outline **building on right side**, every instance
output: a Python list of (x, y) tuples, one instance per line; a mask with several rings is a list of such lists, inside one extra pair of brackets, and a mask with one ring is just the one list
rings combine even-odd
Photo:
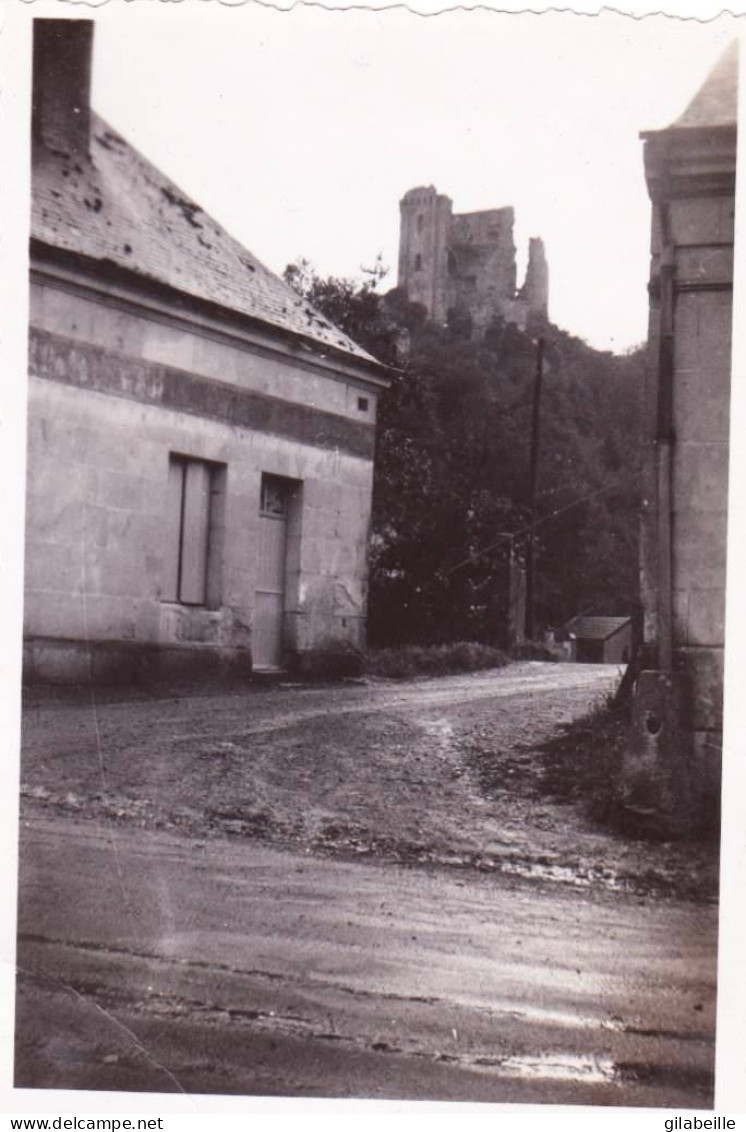
[(738, 44), (731, 44), (680, 118), (666, 129), (643, 134), (646, 181), (652, 204), (650, 305), (646, 415), (648, 439), (642, 526), (641, 589), (644, 618), (643, 668), (636, 685), (633, 734), (626, 776), (630, 805), (656, 814), (663, 823), (690, 822), (714, 813), (719, 797), (722, 720), (731, 349), (737, 122)]

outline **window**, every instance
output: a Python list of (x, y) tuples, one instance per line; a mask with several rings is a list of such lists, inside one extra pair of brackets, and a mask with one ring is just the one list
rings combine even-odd
[(369, 399), (366, 397), (359, 396), (357, 400), (357, 406), (359, 411), (363, 412), (367, 412), (369, 408)]
[(280, 477), (263, 473), (261, 483), (260, 511), (262, 515), (272, 517), (287, 518), (289, 487), (288, 481)]
[(415, 254), (415, 271), (420, 271), (422, 268), (422, 257), (420, 253)]
[(417, 232), (422, 233), (424, 221), (424, 218), (422, 214), (418, 214), (417, 221)]
[(220, 604), (219, 582), (226, 466), (172, 454), (169, 463), (164, 585), (162, 591), (163, 600), (183, 604), (218, 608)]

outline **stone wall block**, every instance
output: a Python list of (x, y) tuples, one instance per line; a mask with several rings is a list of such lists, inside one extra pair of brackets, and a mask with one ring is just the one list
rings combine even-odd
[(724, 654), (722, 648), (699, 648), (687, 647), (676, 650), (676, 664), (686, 675), (689, 694), (687, 706), (690, 726), (693, 730), (710, 731), (722, 731), (723, 690), (724, 668), (723, 660)]
[[(41, 554), (43, 544), (58, 543), (80, 547), (83, 538), (85, 517), (84, 510), (76, 491), (82, 491), (82, 476), (78, 477), (73, 470), (58, 469), (58, 476), (65, 475), (70, 493), (67, 498), (60, 499), (55, 489), (44, 488), (44, 476), (28, 494), (26, 505), (26, 534), (29, 551), (33, 544)], [(30, 461), (29, 467), (31, 475), (39, 465)]]
[(675, 400), (675, 425), (677, 438), (680, 443), (688, 441), (708, 441), (728, 444), (730, 421), (728, 394), (719, 389), (719, 385), (729, 383), (726, 375), (722, 378), (722, 367), (715, 367), (706, 376), (698, 369), (681, 369), (676, 373)]
[(96, 594), (88, 593), (85, 599), (85, 613), (84, 628), (88, 631), (80, 635), (89, 640), (152, 640), (153, 621), (148, 617), (147, 603), (129, 595)]
[(681, 199), (674, 201), (671, 210), (671, 228), (673, 242), (678, 245), (698, 245), (710, 243), (728, 243), (732, 245), (734, 240), (734, 220), (735, 212), (732, 198), (704, 197), (706, 198)]
[(692, 511), (686, 511), (681, 517), (674, 515), (674, 533), (673, 582), (675, 590), (694, 589), (718, 589), (724, 586), (726, 562), (726, 515), (701, 511), (696, 511), (696, 523), (691, 523)]
[(24, 606), (24, 635), (56, 637), (77, 639), (85, 636), (85, 610), (83, 594), (63, 594), (58, 592), (37, 590), (32, 592), (28, 590)]
[(637, 679), (629, 741), (623, 762), (620, 783), (620, 799), (623, 810), (633, 830), (640, 829), (653, 836), (667, 836), (679, 832), (690, 818), (692, 785), (690, 739), (684, 721), (684, 708), (687, 692), (684, 674), (655, 671), (642, 671)]
[(720, 808), (721, 794), (722, 759), (722, 737), (719, 732), (695, 731), (692, 736), (694, 780), (697, 788), (697, 803), (702, 825), (712, 826), (717, 823)]
[(694, 590), (689, 593), (687, 644), (694, 646), (713, 646), (722, 647), (725, 640), (725, 589), (715, 589), (713, 590)]
[(678, 287), (698, 286), (704, 283), (711, 284), (731, 284), (733, 279), (733, 247), (716, 247), (678, 248), (676, 255), (676, 281)]
[(675, 514), (691, 513), (703, 511), (714, 514), (727, 511), (728, 449), (725, 443), (681, 441), (675, 446), (673, 462), (675, 499), (674, 510)]
[(29, 541), (25, 564), (25, 588), (31, 594), (35, 594), (39, 591), (77, 596), (84, 592), (84, 566), (81, 548), (73, 542), (48, 542), (40, 545)]
[(93, 503), (112, 509), (143, 512), (152, 506), (153, 494), (150, 480), (144, 476), (122, 472), (108, 468), (97, 470), (94, 485), (89, 481), (89, 497)]
[(731, 350), (731, 295), (729, 291), (701, 291), (679, 294), (676, 299), (675, 316), (675, 366), (676, 372), (683, 368), (696, 368), (700, 372), (703, 389), (709, 388), (728, 399)]

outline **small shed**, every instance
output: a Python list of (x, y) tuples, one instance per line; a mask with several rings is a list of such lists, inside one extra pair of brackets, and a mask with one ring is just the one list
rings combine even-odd
[(580, 615), (574, 618), (564, 626), (565, 633), (575, 641), (575, 661), (591, 663), (625, 664), (630, 660), (632, 637), (631, 617), (591, 616)]

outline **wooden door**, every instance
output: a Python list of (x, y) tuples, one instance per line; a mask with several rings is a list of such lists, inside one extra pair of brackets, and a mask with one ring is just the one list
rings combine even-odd
[(263, 476), (259, 524), (257, 581), (252, 651), (254, 667), (260, 669), (276, 669), (282, 667), (284, 626), (286, 571), (287, 517), (289, 495), (287, 486), (279, 477)]

